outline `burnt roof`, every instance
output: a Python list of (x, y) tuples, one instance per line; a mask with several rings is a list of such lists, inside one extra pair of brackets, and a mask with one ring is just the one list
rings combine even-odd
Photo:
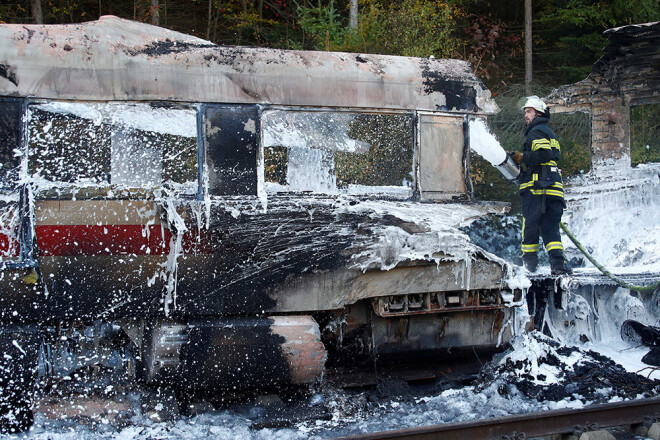
[(92, 22), (64, 25), (0, 25), (0, 94), (6, 96), (30, 96), (55, 99), (102, 100), (158, 100), (311, 106), (404, 109), (492, 114), (499, 110), (488, 90), (472, 72), (468, 63), (459, 60), (415, 58), (366, 54), (283, 50), (262, 48), (219, 46), (199, 38), (150, 25), (110, 16)]
[(614, 66), (637, 69), (641, 66), (654, 66), (657, 75), (660, 65), (660, 22), (652, 22), (654, 23), (637, 24), (608, 29), (603, 33), (610, 41), (604, 49), (604, 55), (592, 66), (592, 74), (604, 74)]
[(593, 65), (591, 72), (587, 78), (574, 84), (561, 86), (553, 91), (547, 98), (548, 104), (571, 107), (588, 105), (594, 97), (613, 96), (611, 95), (624, 96), (632, 105), (660, 102), (660, 21), (651, 23), (635, 24), (609, 29), (604, 32), (609, 41), (603, 52), (603, 56)]

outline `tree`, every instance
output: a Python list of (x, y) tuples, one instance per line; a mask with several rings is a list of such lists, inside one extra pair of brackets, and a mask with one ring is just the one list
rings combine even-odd
[(34, 23), (39, 24), (43, 24), (43, 14), (41, 0), (31, 0), (31, 7)]
[(325, 4), (319, 0), (314, 6), (298, 5), (297, 13), (299, 17), (299, 22), (306, 34), (312, 38), (317, 49), (423, 57), (434, 56), (439, 58), (450, 56), (456, 47), (456, 41), (451, 34), (455, 24), (453, 17), (455, 10), (450, 4), (435, 0), (403, 0), (399, 1), (365, 0), (357, 27), (353, 29), (345, 25), (345, 20), (336, 8), (333, 0)]
[(525, 92), (528, 96), (531, 95), (532, 71), (533, 66), (532, 61), (532, 0), (525, 0), (525, 17), (524, 21), (525, 31)]
[(349, 28), (352, 29), (356, 29), (358, 26), (358, 0), (350, 0), (350, 11)]
[(151, 24), (158, 26), (159, 24), (159, 0), (151, 0)]

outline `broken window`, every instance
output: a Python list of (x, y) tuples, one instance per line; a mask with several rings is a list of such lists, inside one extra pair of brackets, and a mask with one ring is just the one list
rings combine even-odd
[(254, 106), (229, 106), (209, 105), (205, 110), (206, 120), (205, 124), (206, 146), (206, 171), (208, 178), (209, 194), (213, 196), (238, 195), (257, 195), (257, 166), (258, 138), (257, 134), (258, 108)]
[(154, 188), (166, 183), (179, 184), (181, 190), (190, 193), (197, 192), (197, 134), (196, 113), (195, 109), (155, 107), (145, 104), (134, 105), (120, 104), (69, 103), (55, 102), (29, 105), (28, 140), (28, 168), (32, 177), (54, 183), (85, 185), (114, 185), (131, 188)]
[(263, 112), (261, 119), (264, 151), (264, 174), (267, 191), (308, 191), (324, 193), (393, 193), (409, 196), (413, 191), (413, 117), (409, 114), (378, 114), (339, 112), (320, 112), (271, 110)]
[(660, 162), (660, 104), (651, 104), (632, 107), (631, 110), (630, 120), (631, 142), (631, 163), (634, 167), (639, 164), (655, 162)]

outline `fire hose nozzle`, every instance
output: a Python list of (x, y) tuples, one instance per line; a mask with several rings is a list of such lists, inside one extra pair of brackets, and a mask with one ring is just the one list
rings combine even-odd
[(513, 160), (508, 153), (505, 160), (500, 164), (495, 167), (504, 175), (504, 177), (509, 181), (513, 182), (517, 179), (521, 172), (520, 168)]

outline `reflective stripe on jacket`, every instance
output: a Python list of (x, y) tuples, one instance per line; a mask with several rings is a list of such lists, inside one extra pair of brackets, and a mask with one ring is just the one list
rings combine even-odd
[(554, 133), (548, 126), (548, 118), (542, 117), (536, 117), (526, 129), (526, 139), (523, 149), (523, 170), (518, 179), (520, 193), (528, 191), (535, 195), (544, 195), (563, 199), (564, 195), (561, 175), (557, 165), (560, 154), (560, 145)]

